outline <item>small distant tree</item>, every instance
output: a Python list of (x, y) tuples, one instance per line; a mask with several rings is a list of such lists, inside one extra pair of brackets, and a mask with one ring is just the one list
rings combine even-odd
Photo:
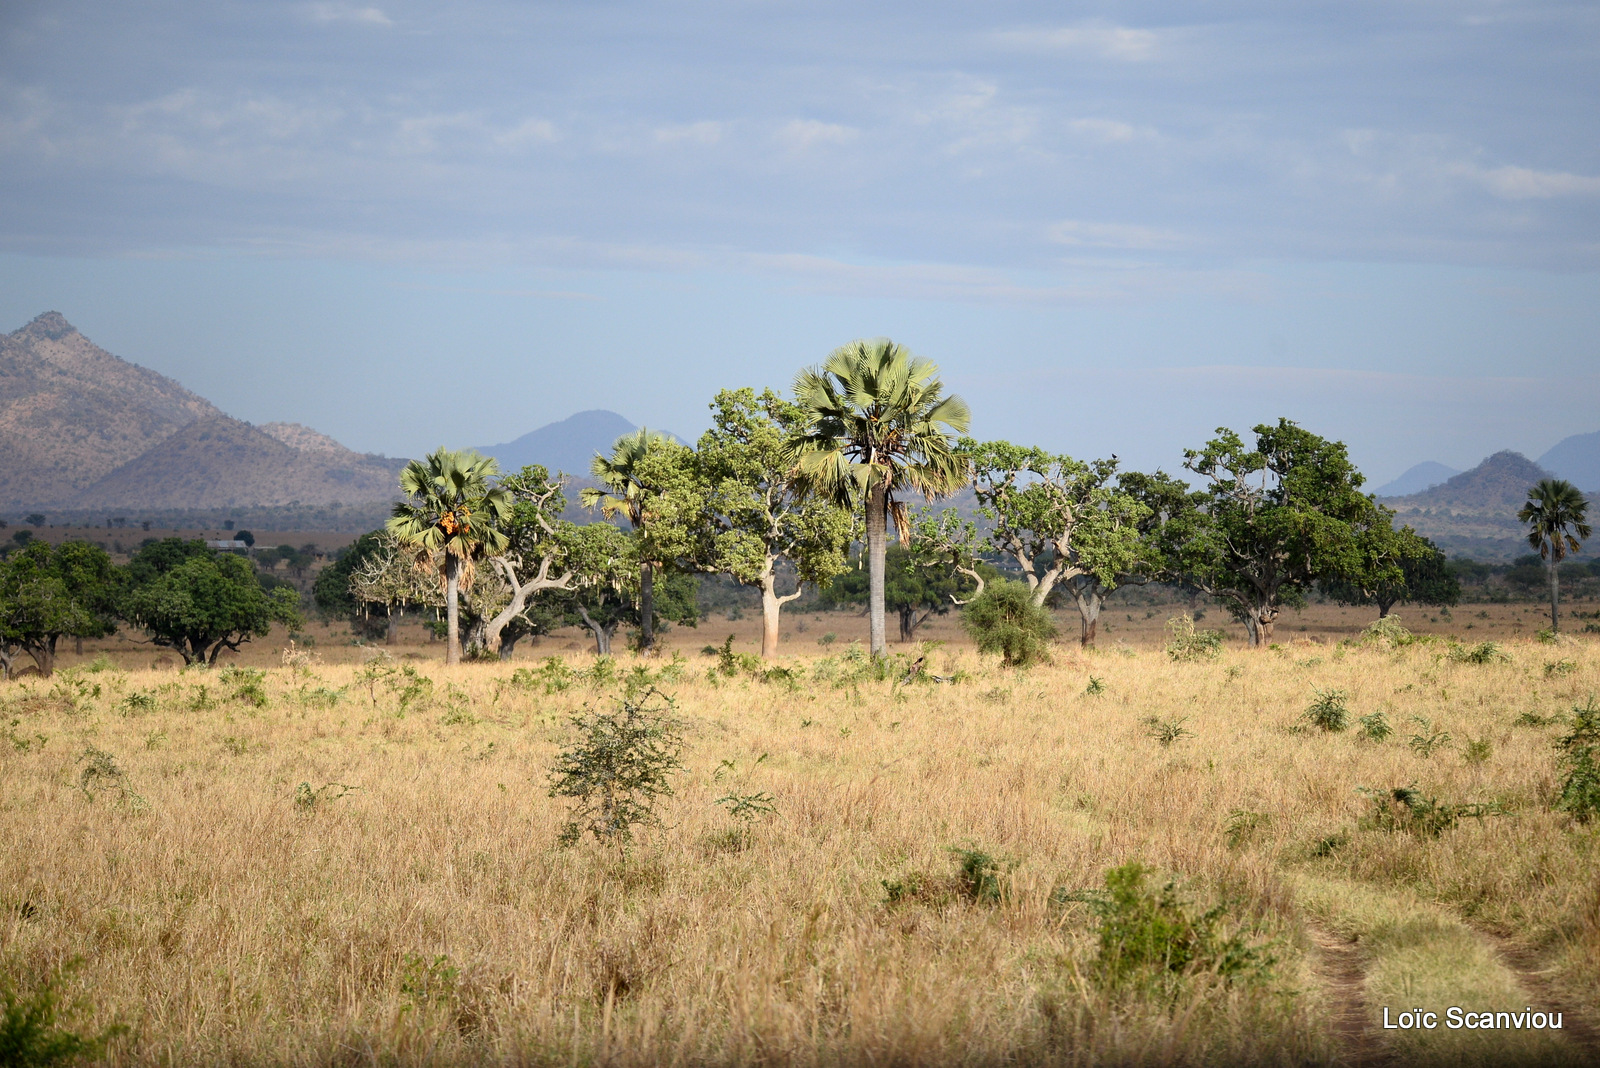
[[(317, 609), (327, 617), (348, 619), (354, 627), (364, 625), (370, 619), (371, 605), (356, 599), (351, 590), (351, 577), (360, 566), (382, 550), (386, 532), (379, 530), (365, 533), (342, 551), (318, 573), (312, 587), (312, 596)], [(382, 608), (387, 644), (394, 644), (397, 639), (398, 616), (386, 603)]]
[[(571, 589), (558, 592), (549, 602), (549, 611), (561, 610), (566, 622), (587, 627), (595, 641), (596, 655), (610, 655), (615, 634), (622, 626), (641, 627), (639, 537), (606, 522), (583, 525), (566, 525), (561, 532), (562, 567), (575, 577)], [(665, 572), (652, 600), (652, 632), (668, 623), (697, 624), (696, 584), (692, 576), (675, 570)]]
[(251, 531), (246, 529), (242, 529), (234, 532), (233, 540), (243, 542), (246, 547), (253, 547), (255, 541), (255, 537)]
[(449, 665), (461, 662), (459, 591), (473, 584), (476, 562), (504, 551), (508, 539), (501, 529), (511, 510), (511, 494), (491, 483), (498, 471), (496, 461), (471, 451), (455, 452), (441, 448), (419, 461), (410, 461), (400, 474), (400, 487), (408, 499), (397, 503), (386, 528), (425, 568), (438, 570), (445, 589)]
[[(784, 458), (785, 444), (805, 424), (803, 410), (767, 389), (758, 395), (750, 388), (720, 391), (712, 402), (713, 426), (699, 439), (695, 461), (705, 492), (708, 550), (703, 554), (707, 568), (728, 573), (738, 582), (761, 592), (763, 619), (762, 657), (777, 656), (782, 606), (800, 597), (806, 585), (821, 586), (848, 567), (846, 553), (856, 530), (853, 512), (827, 499), (803, 494), (798, 474)], [(793, 592), (778, 594), (778, 565), (786, 561), (793, 569), (797, 580)]]
[(1284, 418), (1275, 425), (1254, 426), (1255, 444), (1248, 447), (1236, 433), (1223, 427), (1202, 450), (1185, 450), (1186, 466), (1206, 480), (1201, 506), (1188, 530), (1189, 540), (1181, 546), (1179, 569), (1204, 590), (1224, 601), (1245, 625), (1252, 647), (1263, 648), (1271, 641), (1274, 625), (1283, 607), (1304, 605), (1304, 592), (1315, 582), (1361, 574), (1364, 581), (1392, 581), (1398, 578), (1399, 564), (1377, 565), (1366, 551), (1370, 532), (1391, 526), (1393, 513), (1360, 491), (1365, 479), (1349, 460), (1344, 444), (1324, 439)]
[(1371, 539), (1362, 553), (1368, 565), (1335, 577), (1323, 583), (1324, 592), (1338, 603), (1352, 605), (1373, 605), (1379, 608), (1379, 618), (1386, 618), (1396, 604), (1413, 603), (1443, 607), (1458, 604), (1462, 585), (1443, 553), (1428, 539), (1407, 526), (1397, 529), (1373, 528)]
[(298, 610), (299, 595), (290, 587), (281, 585), (268, 594), (248, 560), (229, 553), (213, 554), (200, 542), (184, 543), (171, 539), (144, 547), (130, 562), (130, 575), (138, 577), (122, 599), (122, 617), (146, 631), (152, 644), (175, 649), (187, 663), (214, 663), (224, 649), (235, 650), (253, 638), (266, 636), (275, 621), (296, 629), (302, 624)]
[(69, 541), (55, 547), (36, 539), (0, 562), (0, 670), (9, 677), (17, 653), (29, 654), (43, 677), (53, 674), (59, 639), (68, 635), (78, 639), (102, 637), (115, 632), (120, 575), (103, 549), (82, 541)]
[(1568, 554), (1579, 552), (1582, 540), (1591, 536), (1592, 530), (1586, 520), (1587, 501), (1572, 483), (1558, 479), (1543, 479), (1529, 490), (1527, 501), (1518, 513), (1518, 520), (1528, 526), (1528, 541), (1545, 562), (1548, 570), (1552, 633), (1559, 633), (1559, 565)]

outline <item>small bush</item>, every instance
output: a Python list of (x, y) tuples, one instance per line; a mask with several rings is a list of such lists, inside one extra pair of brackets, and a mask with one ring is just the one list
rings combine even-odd
[(1098, 677), (1091, 675), (1085, 690), (1085, 694), (1091, 696), (1099, 695), (1104, 693), (1106, 689), (1103, 680)]
[(1004, 874), (1000, 862), (986, 851), (957, 847), (949, 847), (958, 860), (956, 883), (961, 893), (969, 901), (982, 904), (996, 904), (1005, 897)]
[(586, 832), (602, 843), (622, 846), (631, 840), (635, 827), (660, 823), (655, 807), (661, 798), (672, 795), (670, 775), (681, 769), (682, 734), (670, 699), (653, 689), (635, 697), (620, 699), (614, 712), (583, 712), (569, 719), (578, 737), (560, 752), (550, 774), (550, 796), (572, 798), (575, 804), (559, 838), (563, 845), (575, 844)]
[(1461, 751), (1463, 758), (1468, 764), (1478, 765), (1486, 762), (1493, 756), (1493, 742), (1487, 737), (1476, 739), (1468, 738)]
[(1145, 718), (1144, 722), (1147, 728), (1146, 734), (1165, 748), (1182, 738), (1192, 736), (1192, 733), (1182, 726), (1188, 717), (1179, 717), (1166, 719), (1153, 715)]
[(1315, 697), (1304, 713), (1304, 718), (1314, 725), (1327, 732), (1342, 732), (1348, 728), (1349, 720), (1346, 693), (1339, 689), (1324, 691), (1314, 688)]
[(1461, 818), (1481, 819), (1500, 810), (1491, 804), (1471, 803), (1452, 804), (1424, 795), (1413, 785), (1381, 791), (1357, 788), (1372, 801), (1371, 824), (1378, 829), (1393, 832), (1403, 832), (1426, 837), (1438, 837), (1445, 831), (1453, 828)]
[(1435, 751), (1448, 745), (1452, 739), (1451, 733), (1444, 731), (1433, 732), (1430, 718), (1413, 715), (1412, 719), (1419, 727), (1418, 733), (1413, 734), (1408, 741), (1409, 748), (1423, 758), (1429, 758)]
[(1398, 617), (1393, 615), (1380, 618), (1366, 627), (1356, 639), (1357, 643), (1363, 645), (1374, 645), (1391, 649), (1404, 647), (1422, 640), (1402, 625)]
[(8, 1068), (42, 1068), (73, 1063), (99, 1056), (108, 1042), (127, 1029), (116, 1024), (95, 1036), (85, 1036), (62, 1025), (67, 1014), (53, 982), (47, 979), (34, 984), (31, 989), (22, 989), (14, 977), (0, 975), (0, 1064)]
[(1098, 919), (1098, 950), (1094, 965), (1095, 978), (1104, 986), (1117, 987), (1146, 980), (1168, 981), (1199, 972), (1209, 972), (1229, 982), (1243, 978), (1266, 977), (1275, 961), (1267, 945), (1250, 945), (1241, 934), (1225, 937), (1218, 930), (1228, 911), (1222, 904), (1197, 915), (1179, 896), (1175, 882), (1169, 881), (1158, 891), (1145, 885), (1150, 871), (1136, 862), (1107, 871), (1104, 890), (1056, 896), (1057, 900), (1084, 901)]
[(1569, 658), (1565, 658), (1555, 662), (1549, 662), (1544, 665), (1544, 674), (1546, 678), (1557, 678), (1564, 677), (1577, 671), (1577, 662)]
[(294, 803), (297, 810), (303, 812), (311, 812), (319, 806), (343, 797), (360, 788), (355, 786), (334, 782), (328, 783), (321, 787), (313, 789), (308, 782), (301, 782), (296, 788), (294, 795)]
[(1575, 709), (1569, 732), (1554, 743), (1562, 753), (1561, 760), (1567, 774), (1554, 807), (1571, 815), (1580, 823), (1588, 823), (1600, 814), (1600, 748), (1600, 710), (1591, 699), (1585, 707)]
[(1455, 663), (1481, 664), (1508, 662), (1511, 658), (1496, 641), (1485, 641), (1471, 646), (1452, 644), (1447, 653), (1448, 659)]
[(1194, 619), (1186, 615), (1170, 618), (1166, 625), (1170, 636), (1165, 651), (1173, 661), (1183, 663), (1215, 660), (1221, 656), (1223, 650), (1224, 634), (1219, 631), (1196, 631), (1194, 624)]
[(1393, 734), (1393, 729), (1383, 711), (1378, 711), (1360, 718), (1360, 736), (1371, 741), (1381, 743)]
[(1049, 660), (1049, 646), (1056, 635), (1055, 624), (1045, 609), (1033, 603), (1031, 591), (1022, 583), (1008, 580), (989, 582), (983, 593), (966, 605), (962, 613), (962, 626), (974, 639), (981, 653), (1000, 653), (1007, 667), (1026, 667)]

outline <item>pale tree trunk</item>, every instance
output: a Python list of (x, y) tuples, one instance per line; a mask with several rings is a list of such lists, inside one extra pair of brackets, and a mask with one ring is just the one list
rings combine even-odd
[(655, 569), (651, 563), (645, 563), (641, 570), (640, 609), (641, 620), (640, 647), (641, 652), (650, 652), (654, 645), (653, 613), (654, 607), (653, 582)]
[(1549, 581), (1552, 634), (1559, 634), (1559, 615), (1558, 611), (1559, 593), (1558, 559), (1553, 557), (1549, 564)]
[(804, 584), (797, 584), (796, 590), (788, 595), (780, 596), (776, 594), (775, 585), (774, 560), (769, 558), (761, 578), (760, 587), (762, 602), (763, 628), (761, 657), (768, 660), (777, 656), (780, 632), (780, 614), (783, 605), (800, 597)]
[(446, 584), (447, 638), (447, 665), (458, 665), (461, 660), (461, 651), (459, 627), (459, 564), (455, 556), (447, 555), (445, 564)]
[(385, 645), (394, 646), (398, 644), (398, 620), (392, 607), (387, 607), (386, 612), (386, 622)]
[(591, 631), (596, 643), (596, 656), (602, 656), (611, 655), (611, 640), (617, 624), (604, 625), (593, 619), (581, 604), (579, 610), (580, 616)]
[(869, 578), (869, 643), (871, 655), (875, 658), (886, 656), (885, 617), (885, 585), (887, 486), (880, 481), (869, 490), (866, 503), (866, 530)]
[(1075, 593), (1074, 598), (1080, 614), (1080, 646), (1085, 649), (1094, 648), (1096, 639), (1098, 617), (1103, 607), (1104, 596), (1096, 591), (1085, 593)]
[(542, 560), (537, 574), (525, 583), (519, 581), (514, 564), (502, 557), (494, 557), (490, 561), (501, 573), (513, 592), (512, 598), (505, 609), (486, 622), (484, 630), (484, 645), (489, 651), (499, 653), (501, 646), (501, 634), (505, 627), (525, 610), (529, 598), (535, 593), (548, 589), (571, 589), (573, 577), (571, 573), (552, 580), (549, 576), (551, 562), (549, 558)]

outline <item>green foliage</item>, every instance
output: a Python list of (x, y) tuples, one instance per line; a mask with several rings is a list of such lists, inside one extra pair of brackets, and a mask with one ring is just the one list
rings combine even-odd
[(1050, 644), (1056, 635), (1056, 628), (1047, 610), (1034, 604), (1029, 591), (1022, 583), (1006, 580), (989, 583), (983, 593), (966, 605), (962, 613), (962, 627), (973, 637), (981, 653), (1000, 653), (1006, 666), (1026, 667), (1049, 660)]
[(1484, 664), (1508, 662), (1512, 659), (1496, 641), (1485, 641), (1472, 645), (1461, 645), (1452, 643), (1446, 654), (1447, 658), (1452, 662), (1470, 664)]
[(49, 676), (53, 670), (57, 645), (61, 637), (93, 638), (107, 636), (116, 630), (116, 604), (122, 579), (104, 550), (83, 541), (69, 541), (55, 547), (36, 539), (0, 561), (0, 666), (9, 670), (12, 649), (27, 653), (34, 661), (41, 675)]
[(1382, 617), (1366, 627), (1356, 639), (1358, 645), (1374, 645), (1392, 649), (1402, 648), (1427, 639), (1420, 638), (1404, 627), (1397, 616), (1390, 615)]
[(1584, 707), (1575, 708), (1569, 732), (1554, 743), (1561, 754), (1561, 761), (1567, 773), (1555, 805), (1556, 810), (1565, 811), (1580, 823), (1590, 823), (1600, 812), (1600, 740), (1600, 710), (1591, 699)]
[(400, 976), (400, 993), (411, 1001), (414, 1007), (421, 1009), (436, 1003), (447, 1003), (456, 996), (460, 970), (451, 964), (447, 955), (440, 954), (430, 958), (408, 952), (403, 961)]
[(1147, 728), (1146, 734), (1165, 749), (1185, 737), (1191, 737), (1192, 733), (1183, 726), (1188, 717), (1163, 718), (1152, 714), (1143, 720)]
[(1461, 751), (1463, 759), (1469, 764), (1477, 765), (1485, 763), (1493, 756), (1493, 742), (1487, 737), (1476, 739), (1468, 738)]
[(132, 585), (123, 600), (123, 616), (146, 631), (154, 644), (177, 650), (187, 664), (214, 663), (224, 649), (236, 650), (251, 638), (266, 636), (274, 622), (299, 628), (298, 595), (290, 586), (280, 586), (268, 594), (248, 561), (237, 555), (209, 553), (202, 543), (170, 539), (144, 546), (129, 564)]
[(754, 675), (761, 671), (760, 659), (750, 654), (738, 652), (733, 649), (734, 635), (730, 633), (724, 643), (716, 649), (718, 664), (713, 670), (724, 677), (731, 678), (741, 675)]
[(1377, 528), (1365, 532), (1365, 544), (1372, 555), (1373, 565), (1339, 574), (1322, 582), (1323, 590), (1339, 604), (1374, 605), (1380, 609), (1380, 623), (1395, 604), (1414, 603), (1444, 607), (1458, 604), (1461, 593), (1460, 581), (1444, 555), (1431, 541), (1407, 526), (1387, 531)]
[(1371, 800), (1371, 810), (1368, 817), (1371, 826), (1384, 831), (1407, 833), (1422, 837), (1439, 837), (1443, 832), (1452, 828), (1463, 818), (1483, 819), (1487, 815), (1498, 814), (1499, 810), (1494, 804), (1472, 803), (1449, 803), (1423, 794), (1413, 785), (1376, 791), (1361, 786), (1358, 791)]
[(1408, 739), (1408, 747), (1420, 757), (1427, 758), (1439, 749), (1448, 745), (1452, 739), (1451, 733), (1444, 731), (1433, 731), (1431, 720), (1427, 717), (1418, 715), (1411, 718), (1420, 729)]
[(509, 680), (511, 685), (521, 688), (539, 689), (546, 695), (563, 692), (575, 685), (579, 679), (578, 673), (571, 668), (564, 657), (550, 656), (544, 659), (536, 669), (516, 668)]
[(1103, 694), (1106, 690), (1103, 680), (1096, 676), (1091, 675), (1088, 680), (1085, 690), (1085, 695), (1092, 696)]
[[(886, 549), (884, 583), (884, 610), (898, 618), (900, 641), (913, 642), (920, 626), (935, 614), (944, 615), (950, 611), (956, 598), (967, 599), (975, 589), (975, 584), (946, 562), (924, 560), (917, 554), (892, 544)], [(838, 574), (821, 592), (821, 604), (830, 608), (848, 605), (867, 605), (870, 594), (870, 572), (864, 555), (855, 567)], [(999, 574), (985, 564), (982, 569), (990, 578)]]
[(1243, 810), (1235, 810), (1229, 814), (1224, 824), (1224, 835), (1229, 848), (1235, 850), (1241, 848), (1252, 840), (1258, 832), (1270, 826), (1273, 821), (1269, 814)]
[(1373, 742), (1380, 743), (1393, 735), (1393, 728), (1386, 716), (1381, 710), (1360, 718), (1360, 736)]
[(1223, 653), (1224, 633), (1212, 630), (1196, 631), (1192, 616), (1183, 615), (1169, 619), (1166, 625), (1169, 635), (1166, 647), (1167, 654), (1174, 662), (1185, 663), (1217, 660)]
[(293, 800), (296, 809), (303, 813), (309, 813), (319, 806), (341, 798), (359, 789), (358, 787), (336, 782), (331, 782), (317, 788), (312, 788), (309, 783), (302, 781), (295, 789)]
[(7, 969), (0, 977), (0, 1065), (4, 1068), (48, 1068), (99, 1057), (112, 1039), (126, 1031), (122, 1025), (112, 1025), (97, 1035), (87, 1036), (65, 1026), (70, 1013), (63, 1004), (54, 982), (47, 978), (30, 985), (22, 984), (19, 976)]
[(1343, 732), (1349, 726), (1348, 696), (1345, 691), (1335, 689), (1326, 691), (1314, 688), (1314, 699), (1304, 712), (1304, 718), (1317, 727), (1330, 733)]
[(1152, 982), (1164, 984), (1198, 973), (1209, 973), (1227, 982), (1268, 977), (1276, 961), (1268, 945), (1250, 943), (1242, 934), (1224, 935), (1220, 929), (1229, 912), (1225, 904), (1197, 913), (1180, 897), (1175, 881), (1168, 881), (1158, 891), (1146, 885), (1150, 870), (1136, 862), (1107, 871), (1104, 890), (1057, 895), (1057, 900), (1086, 902), (1098, 921), (1098, 950), (1092, 971), (1102, 987), (1115, 988)]
[(997, 904), (1005, 898), (1007, 889), (1004, 870), (1000, 861), (985, 851), (973, 848), (949, 847), (957, 859), (956, 884), (962, 896), (973, 903), (984, 904)]
[(1546, 678), (1562, 678), (1575, 672), (1578, 666), (1576, 662), (1568, 657), (1555, 662), (1549, 662), (1544, 665), (1543, 671)]
[(258, 669), (249, 669), (231, 665), (218, 674), (218, 681), (226, 686), (231, 686), (232, 690), (229, 695), (231, 699), (258, 708), (265, 708), (269, 702), (264, 687), (266, 672)]
[(569, 797), (575, 803), (559, 838), (564, 845), (575, 844), (586, 832), (602, 843), (622, 846), (631, 840), (635, 827), (659, 824), (656, 808), (659, 800), (672, 794), (670, 775), (681, 769), (682, 734), (671, 700), (654, 689), (634, 698), (622, 698), (611, 712), (588, 711), (570, 717), (576, 738), (560, 751), (550, 774), (550, 797)]

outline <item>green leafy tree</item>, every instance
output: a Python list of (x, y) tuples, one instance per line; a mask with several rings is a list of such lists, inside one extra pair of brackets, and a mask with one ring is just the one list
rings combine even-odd
[(1462, 586), (1443, 553), (1428, 539), (1406, 526), (1399, 529), (1374, 527), (1362, 554), (1369, 566), (1322, 583), (1325, 592), (1341, 604), (1378, 606), (1380, 618), (1387, 617), (1396, 604), (1411, 603), (1451, 607), (1459, 602)]
[(1582, 540), (1591, 536), (1592, 530), (1586, 521), (1587, 503), (1581, 492), (1568, 481), (1557, 479), (1542, 479), (1529, 490), (1527, 501), (1517, 514), (1518, 520), (1528, 526), (1528, 542), (1546, 563), (1548, 574), (1552, 632), (1559, 633), (1559, 565), (1566, 555), (1580, 551)]
[[(696, 450), (697, 467), (705, 488), (708, 546), (705, 558), (710, 569), (729, 573), (739, 583), (757, 588), (761, 592), (763, 619), (762, 657), (777, 656), (782, 606), (800, 597), (806, 584), (821, 586), (848, 567), (846, 555), (856, 530), (852, 511), (826, 498), (804, 495), (798, 475), (785, 458), (786, 443), (805, 424), (803, 410), (767, 389), (758, 396), (752, 388), (720, 391), (712, 402), (713, 426), (701, 437)], [(793, 592), (780, 595), (776, 587), (779, 562), (788, 562), (798, 578)]]
[(560, 516), (566, 505), (563, 480), (552, 477), (543, 465), (532, 465), (504, 478), (499, 485), (514, 501), (504, 526), (508, 542), (503, 552), (489, 560), (504, 584), (504, 600), (484, 622), (483, 645), (488, 652), (504, 657), (521, 637), (541, 630), (548, 624), (542, 615), (530, 613), (530, 599), (542, 591), (572, 589), (576, 576), (570, 571), (552, 577), (551, 569), (561, 558)]
[(1223, 600), (1246, 626), (1251, 646), (1267, 645), (1282, 607), (1304, 605), (1304, 591), (1314, 582), (1360, 575), (1367, 581), (1397, 579), (1398, 564), (1377, 565), (1371, 557), (1372, 531), (1391, 527), (1393, 513), (1359, 490), (1365, 479), (1348, 459), (1345, 445), (1322, 438), (1283, 418), (1276, 425), (1256, 425), (1254, 447), (1247, 447), (1237, 433), (1222, 427), (1202, 450), (1185, 450), (1186, 466), (1206, 480), (1200, 520), (1188, 528), (1193, 537), (1182, 547), (1180, 569), (1205, 591)]
[(654, 647), (655, 577), (663, 568), (692, 550), (693, 518), (700, 509), (691, 450), (659, 432), (641, 428), (616, 440), (610, 457), (597, 455), (591, 465), (591, 474), (605, 488), (585, 487), (579, 495), (584, 507), (599, 507), (606, 518), (626, 517), (635, 535), (639, 577), (637, 589), (641, 652)]
[(246, 558), (229, 553), (213, 554), (197, 541), (182, 549), (171, 544), (176, 538), (145, 546), (130, 562), (130, 586), (123, 599), (121, 616), (149, 633), (151, 643), (175, 649), (187, 663), (214, 663), (224, 648), (235, 651), (251, 638), (266, 636), (275, 621), (296, 629), (301, 623), (298, 608), (299, 596), (292, 587), (279, 586), (269, 594)]
[(952, 438), (970, 426), (970, 409), (958, 395), (946, 396), (935, 365), (885, 338), (853, 342), (833, 351), (821, 367), (801, 370), (794, 383), (795, 400), (803, 414), (803, 428), (791, 441), (785, 454), (798, 469), (798, 484), (803, 492), (864, 513), (869, 582), (869, 631), (872, 656), (885, 653), (885, 569), (887, 522), (893, 518), (902, 548), (910, 544), (911, 526), (901, 495), (913, 491), (933, 500), (950, 494), (967, 483), (967, 465), (954, 450)]
[[(312, 596), (317, 609), (327, 617), (348, 619), (354, 627), (370, 621), (371, 605), (356, 598), (351, 591), (351, 576), (367, 561), (382, 552), (387, 535), (385, 531), (379, 530), (363, 534), (318, 573), (312, 587)], [(388, 645), (398, 641), (398, 616), (390, 606), (383, 605), (383, 631)]]
[[(594, 637), (596, 655), (610, 655), (615, 632), (624, 625), (640, 627), (642, 599), (638, 596), (641, 573), (638, 537), (604, 522), (584, 525), (565, 525), (560, 532), (562, 566), (575, 577), (571, 589), (557, 594), (550, 605), (564, 613), (566, 622), (586, 626)], [(691, 576), (678, 570), (666, 572), (653, 600), (652, 632), (666, 621), (693, 626), (698, 621), (695, 599), (696, 584)]]
[(1055, 635), (1055, 626), (1047, 610), (1034, 602), (1031, 590), (1020, 581), (1001, 579), (987, 584), (985, 590), (963, 608), (962, 625), (974, 639), (981, 653), (1000, 653), (1006, 666), (1025, 667), (1049, 659), (1049, 646)]
[(508, 518), (513, 504), (510, 492), (491, 483), (498, 471), (496, 462), (473, 451), (455, 452), (441, 448), (419, 461), (410, 461), (400, 474), (400, 487), (408, 499), (397, 503), (386, 528), (425, 568), (437, 570), (442, 575), (446, 600), (447, 664), (459, 664), (461, 656), (459, 591), (474, 582), (476, 561), (502, 553), (509, 542), (501, 527)]
[(82, 541), (69, 541), (55, 547), (36, 539), (0, 562), (0, 669), (9, 676), (17, 653), (27, 653), (43, 677), (53, 674), (60, 637), (71, 636), (79, 639), (102, 637), (115, 632), (120, 575), (103, 549)]
[[(930, 561), (897, 545), (888, 547), (886, 555), (884, 607), (898, 618), (900, 642), (913, 642), (917, 631), (931, 616), (947, 614), (955, 605), (964, 604), (980, 590), (980, 583), (999, 577), (995, 569), (979, 562), (971, 571), (963, 573), (950, 564)], [(869, 576), (861, 560), (858, 565), (839, 574), (822, 591), (822, 603), (830, 607), (868, 604), (870, 600)]]

